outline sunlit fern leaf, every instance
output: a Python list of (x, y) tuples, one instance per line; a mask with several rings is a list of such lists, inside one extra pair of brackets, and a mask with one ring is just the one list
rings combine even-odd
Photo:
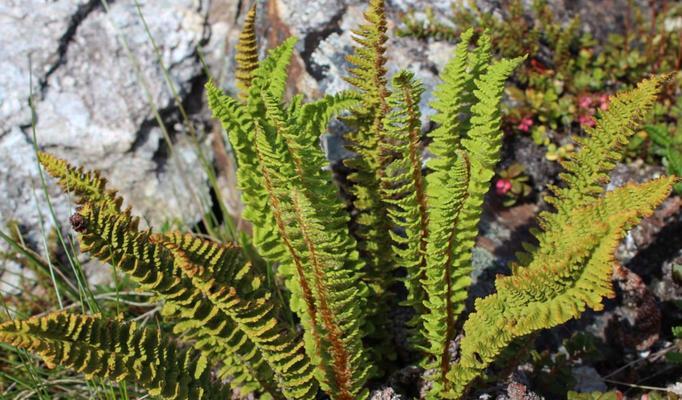
[(138, 328), (137, 324), (105, 319), (98, 315), (92, 316), (68, 314), (64, 312), (57, 312), (40, 317), (35, 317), (22, 321), (11, 321), (0, 324), (0, 341), (38, 353), (49, 366), (62, 365), (83, 373), (90, 378), (97, 377), (130, 382), (146, 389), (151, 395), (170, 400), (224, 400), (230, 397), (230, 389), (213, 380), (210, 369), (206, 368), (206, 360), (199, 352), (181, 350), (157, 330)]
[[(322, 185), (316, 186), (314, 182), (322, 172), (316, 165), (315, 160), (321, 157), (314, 155), (313, 147), (295, 141), (281, 125), (278, 133), (285, 141), (289, 151), (285, 153), (285, 158), (280, 158), (281, 152), (275, 150), (276, 138), (269, 136), (257, 126), (255, 148), (259, 158), (260, 167), (270, 199), (270, 206), (276, 216), (278, 229), (289, 253), (292, 279), (294, 295), (301, 298), (302, 322), (305, 329), (306, 350), (317, 366), (316, 375), (322, 386), (333, 399), (349, 399), (364, 398), (367, 393), (362, 389), (369, 369), (362, 345), (360, 324), (363, 319), (361, 313), (364, 294), (356, 270), (344, 266), (357, 263), (357, 255), (352, 253), (352, 240), (341, 220), (334, 223), (334, 214), (341, 215), (337, 201), (328, 195), (330, 187), (325, 185), (326, 179), (319, 181)], [(272, 101), (272, 97), (265, 96), (272, 120), (278, 120), (276, 106)], [(311, 201), (304, 192), (317, 200), (316, 207), (312, 208)], [(305, 158), (311, 164), (304, 164), (301, 156), (310, 152), (310, 157)], [(329, 219), (329, 224), (319, 224), (322, 219)], [(310, 192), (316, 187), (320, 189), (314, 193)], [(310, 176), (304, 173), (310, 168)]]
[(236, 67), (235, 76), (237, 88), (239, 89), (240, 100), (245, 101), (248, 96), (248, 92), (253, 76), (253, 72), (258, 66), (258, 47), (255, 30), (256, 10), (255, 3), (248, 12), (246, 16), (242, 30), (239, 37), (239, 40), (236, 46)]
[(623, 235), (643, 217), (649, 215), (669, 194), (675, 178), (662, 178), (640, 185), (629, 185), (604, 194), (603, 184), (608, 183), (608, 173), (621, 157), (620, 151), (634, 132), (635, 126), (651, 107), (664, 77), (655, 77), (640, 84), (634, 91), (621, 93), (614, 97), (615, 106), (602, 114), (595, 128), (588, 131), (588, 136), (575, 139), (581, 148), (563, 164), (567, 171), (560, 175), (565, 186), (552, 188), (554, 196), (547, 199), (557, 210), (541, 214), (540, 223), (542, 230), (536, 233), (539, 246), (526, 246), (527, 253), (522, 253), (518, 264), (512, 264), (512, 276), (497, 278), (497, 293), (476, 301), (476, 312), (469, 317), (464, 327), (465, 335), (461, 342), (460, 360), (448, 375), (452, 390), (447, 393), (453, 398), (460, 398), (474, 379), (515, 339), (539, 330), (558, 325), (579, 315), (587, 308), (600, 310), (602, 298), (612, 296), (611, 271), (614, 262), (613, 253)]
[[(438, 111), (434, 119), (441, 124), (432, 134), (434, 140), (430, 148), (435, 157), (428, 165), (434, 172), (427, 177), (427, 190), (429, 210), (429, 237), (426, 254), (426, 277), (424, 284), (428, 298), (426, 304), (428, 311), (424, 316), (424, 333), (430, 355), (426, 367), (437, 370), (432, 376), (431, 398), (438, 398), (447, 388), (447, 374), (451, 365), (448, 344), (454, 338), (456, 321), (463, 310), (471, 281), (472, 255), (484, 198), (494, 173), (494, 168), (499, 159), (502, 140), (500, 104), (505, 82), (522, 59), (502, 60), (487, 66), (490, 48), (489, 39), (484, 35), (478, 40), (483, 44), (477, 49), (469, 53), (468, 48), (473, 32), (469, 31), (464, 34), (452, 60), (445, 68), (442, 74), (443, 83), (436, 89), (433, 106)], [(467, 90), (473, 85), (472, 95)]]
[(304, 129), (298, 134), (303, 134), (307, 135), (306, 141), (313, 143), (317, 143), (322, 135), (326, 132), (330, 120), (334, 117), (360, 104), (363, 99), (357, 93), (350, 91), (342, 91), (333, 95), (326, 95), (322, 99), (309, 103), (303, 104), (295, 111), (288, 113), (289, 117), (295, 119), (289, 123)]
[(396, 265), (405, 269), (406, 275), (404, 280), (408, 293), (404, 306), (414, 307), (417, 312), (415, 318), (411, 323), (412, 327), (417, 327), (425, 310), (424, 304), (426, 294), (422, 285), (426, 272), (426, 251), (428, 231), (428, 217), (424, 178), (422, 173), (421, 118), (419, 107), (423, 86), (416, 81), (412, 72), (402, 71), (393, 78), (393, 93), (388, 100), (391, 108), (385, 119), (383, 134), (379, 146), (381, 154), (389, 160), (386, 166), (381, 180), (382, 198), (387, 205), (388, 212), (395, 227), (390, 233), (393, 243), (393, 251)]
[(237, 173), (238, 186), (241, 192), (241, 199), (244, 205), (242, 217), (249, 221), (253, 224), (253, 243), (263, 257), (272, 262), (279, 262), (286, 251), (282, 246), (273, 215), (268, 206), (267, 194), (263, 190), (262, 176), (258, 172), (258, 166), (256, 156), (252, 144), (255, 139), (254, 132), (254, 120), (245, 107), (236, 100), (225, 94), (210, 81), (206, 86), (209, 107), (214, 116), (221, 121), (229, 139), (238, 166)]
[(387, 87), (386, 48), (388, 26), (384, 0), (370, 0), (364, 15), (365, 22), (353, 31), (353, 39), (356, 43), (352, 53), (346, 57), (349, 75), (344, 79), (353, 86), (363, 100), (361, 105), (352, 109), (351, 114), (343, 119), (350, 129), (344, 136), (349, 150), (356, 155), (343, 161), (350, 171), (347, 177), (350, 183), (348, 191), (352, 198), (353, 212), (353, 234), (358, 240), (359, 249), (366, 264), (366, 273), (363, 279), (367, 282), (372, 292), (371, 298), (376, 299), (369, 303), (367, 329), (373, 350), (373, 357), (378, 361), (392, 354), (390, 347), (390, 334), (388, 316), (390, 308), (396, 304), (393, 293), (389, 288), (395, 284), (395, 266), (386, 260), (393, 258), (389, 233), (392, 224), (381, 195), (380, 182), (386, 160), (380, 156), (379, 142), (383, 129), (383, 122), (389, 108), (387, 101), (390, 94)]
[(128, 214), (110, 215), (102, 212), (95, 204), (85, 203), (76, 214), (82, 222), (79, 238), (82, 251), (87, 252), (105, 262), (109, 262), (128, 275), (139, 284), (142, 289), (154, 292), (165, 302), (165, 316), (181, 323), (190, 320), (200, 321), (201, 325), (185, 324), (191, 330), (184, 332), (191, 339), (208, 346), (203, 350), (213, 352), (217, 349), (226, 354), (226, 359), (237, 359), (243, 361), (244, 365), (236, 366), (240, 374), (245, 374), (244, 379), (251, 384), (259, 382), (259, 391), (266, 391), (281, 399), (274, 377), (274, 372), (266, 362), (255, 344), (230, 316), (212, 306), (212, 304), (181, 270), (176, 264), (173, 254), (158, 241), (154, 237), (149, 230), (141, 231), (137, 228), (138, 220)]
[(53, 177), (57, 179), (60, 186), (65, 190), (75, 195), (77, 204), (82, 204), (86, 201), (100, 203), (102, 208), (108, 212), (113, 214), (120, 213), (123, 200), (114, 190), (110, 190), (106, 188), (107, 180), (101, 176), (99, 172), (95, 171), (88, 171), (81, 167), (75, 167), (67, 163), (66, 161), (45, 152), (38, 152), (38, 159), (43, 168)]
[(582, 150), (571, 154), (561, 163), (565, 170), (560, 176), (564, 186), (560, 187), (552, 186), (553, 195), (545, 199), (559, 211), (553, 216), (544, 214), (545, 225), (558, 223), (568, 216), (570, 212), (583, 206), (596, 196), (604, 191), (603, 185), (609, 182), (608, 174), (622, 157), (622, 149), (628, 142), (628, 138), (633, 134), (638, 125), (651, 109), (655, 103), (660, 87), (666, 76), (656, 76), (641, 82), (635, 89), (617, 94), (610, 99), (608, 109), (599, 113), (595, 127), (586, 128), (587, 135), (583, 137), (576, 137), (575, 140)]
[(539, 330), (556, 326), (578, 316), (588, 308), (602, 310), (602, 298), (614, 296), (611, 280), (612, 269), (615, 262), (613, 253), (626, 231), (634, 226), (642, 217), (647, 216), (669, 195), (674, 178), (664, 177), (639, 185), (628, 185), (608, 193), (602, 198), (573, 212), (570, 219), (563, 224), (543, 233), (543, 244), (534, 255), (533, 260), (527, 267), (518, 267), (510, 277), (501, 277), (496, 280), (497, 293), (476, 301), (476, 312), (470, 316), (464, 326), (465, 335), (460, 344), (460, 359), (447, 376), (453, 388), (446, 398), (461, 398), (467, 388), (513, 340)]
[[(40, 158), (47, 170), (58, 178), (61, 185), (77, 196), (76, 201), (81, 205), (78, 212), (71, 219), (75, 229), (79, 231), (82, 251), (88, 251), (105, 262), (110, 262), (128, 274), (144, 288), (155, 292), (166, 302), (164, 309), (166, 315), (177, 320), (176, 333), (181, 333), (202, 345), (201, 350), (224, 362), (239, 361), (240, 365), (226, 366), (235, 382), (243, 382), (245, 387), (237, 387), (243, 390), (247, 387), (277, 393), (272, 371), (262, 358), (256, 347), (226, 314), (211, 312), (211, 305), (174, 264), (173, 258), (169, 251), (152, 239), (150, 231), (138, 229), (138, 219), (131, 216), (130, 210), (120, 211), (121, 199), (111, 190), (107, 190), (105, 180), (96, 172), (86, 172), (50, 155), (41, 153)], [(192, 325), (192, 320), (202, 322)]]
[(190, 235), (173, 234), (160, 237), (166, 247), (173, 252), (176, 265), (185, 273), (213, 305), (231, 317), (254, 343), (268, 363), (273, 369), (283, 393), (287, 399), (314, 399), (317, 392), (317, 383), (314, 379), (310, 362), (303, 349), (303, 342), (293, 333), (293, 328), (281, 322), (277, 303), (263, 284), (263, 279), (253, 271), (251, 264), (244, 261), (239, 248), (229, 245), (220, 245), (211, 241), (197, 238)]
[[(440, 178), (452, 168), (457, 158), (456, 153), (457, 149), (461, 149), (461, 141), (467, 132), (462, 125), (463, 115), (466, 115), (470, 105), (464, 99), (468, 86), (472, 85), (475, 77), (468, 68), (469, 48), (473, 33), (471, 29), (462, 35), (453, 56), (444, 68), (440, 75), (441, 83), (434, 90), (433, 99), (430, 105), (436, 112), (431, 119), (439, 125), (427, 135), (431, 136), (432, 142), (429, 146), (429, 151), (435, 156), (426, 164), (433, 171), (429, 176), (428, 180)], [(433, 190), (433, 185), (429, 185), (429, 190)]]
[(265, 106), (262, 100), (261, 91), (266, 90), (274, 95), (279, 101), (283, 96), (288, 76), (287, 69), (291, 59), (296, 39), (291, 38), (269, 52), (267, 57), (259, 63), (258, 67), (251, 72), (251, 80), (245, 105), (225, 94), (210, 81), (206, 85), (209, 106), (214, 116), (221, 121), (226, 132), (238, 166), (237, 178), (244, 205), (243, 217), (253, 223), (253, 242), (262, 257), (271, 262), (281, 262), (285, 252), (276, 228), (274, 217), (267, 206), (267, 196), (263, 188), (262, 178), (257, 172), (256, 158), (252, 148), (254, 137), (254, 121), (260, 121), (263, 129), (272, 132), (276, 128), (262, 124), (265, 119)]
[(334, 400), (343, 400), (368, 399), (369, 391), (364, 387), (371, 370), (362, 341), (362, 288), (356, 274), (342, 267), (345, 261), (342, 254), (336, 252), (335, 243), (328, 241), (322, 217), (316, 215), (315, 208), (310, 200), (292, 187), (291, 198), (291, 214), (285, 214), (283, 218), (294, 222), (300, 230), (300, 237), (297, 244), (310, 267), (309, 273), (314, 291), (321, 329), (324, 334), (322, 338), (324, 349), (322, 362), (325, 366), (327, 375), (331, 378), (326, 381), (328, 385), (327, 391)]
[(252, 84), (249, 90), (249, 99), (248, 97), (249, 110), (253, 116), (261, 117), (263, 111), (261, 107), (261, 94), (263, 90), (267, 90), (280, 102), (283, 98), (289, 76), (288, 70), (294, 51), (294, 47), (298, 41), (296, 37), (290, 37), (283, 42), (277, 47), (269, 51), (267, 56), (253, 72), (253, 77)]

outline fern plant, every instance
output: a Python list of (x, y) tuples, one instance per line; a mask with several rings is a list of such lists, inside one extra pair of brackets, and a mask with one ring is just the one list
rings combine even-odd
[[(619, 93), (586, 136), (574, 138), (581, 148), (564, 162), (565, 172), (547, 200), (555, 210), (541, 213), (536, 245), (527, 244), (509, 275), (496, 278), (496, 293), (475, 301), (475, 310), (464, 319), (465, 301), (471, 281), (472, 257), (483, 202), (501, 154), (500, 103), (505, 81), (523, 58), (490, 61), (490, 38), (466, 32), (443, 72), (432, 103), (438, 128), (429, 133), (431, 160), (424, 166), (420, 103), (423, 87), (408, 70), (395, 74), (389, 87), (385, 66), (386, 19), (382, 0), (371, 0), (365, 23), (356, 33), (358, 46), (349, 60), (352, 65), (348, 80), (356, 88), (307, 103), (300, 94), (285, 101), (287, 69), (296, 39), (287, 40), (259, 62), (254, 32), (255, 9), (250, 12), (237, 51), (240, 94), (234, 99), (209, 82), (206, 88), (210, 108), (225, 128), (236, 158), (245, 216), (253, 226), (253, 244), (259, 254), (244, 253), (236, 246), (181, 233), (159, 234), (143, 228), (98, 172), (84, 171), (44, 152), (38, 157), (42, 165), (79, 203), (70, 223), (78, 233), (82, 250), (117, 267), (164, 303), (163, 316), (173, 323), (173, 333), (194, 344), (189, 351), (157, 331), (116, 320), (57, 312), (23, 321), (10, 321), (0, 325), (0, 341), (39, 353), (48, 365), (64, 365), (91, 376), (130, 381), (165, 399), (227, 399), (228, 388), (273, 399), (315, 399), (320, 390), (334, 400), (368, 399), (370, 378), (379, 379), (392, 366), (376, 347), (388, 342), (386, 310), (398, 306), (415, 311), (410, 324), (410, 343), (429, 381), (428, 399), (461, 398), (510, 344), (524, 340), (532, 333), (564, 323), (589, 308), (600, 310), (602, 299), (613, 295), (610, 281), (614, 250), (623, 234), (667, 197), (675, 180), (670, 176), (604, 193), (603, 186), (638, 123), (654, 103), (663, 77), (650, 78), (631, 92)], [(348, 141), (356, 156), (350, 160), (350, 207), (343, 201), (318, 141), (331, 118), (341, 113), (350, 130)], [(280, 279), (271, 283), (262, 267), (263, 260), (276, 268)], [(280, 280), (289, 291), (285, 302), (273, 295)], [(301, 327), (283, 316), (287, 307), (296, 314)], [(393, 286), (403, 284), (407, 294), (401, 303)]]

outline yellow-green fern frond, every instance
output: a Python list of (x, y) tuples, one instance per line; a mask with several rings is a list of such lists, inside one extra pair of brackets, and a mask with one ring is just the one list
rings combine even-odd
[(38, 152), (38, 159), (43, 168), (53, 177), (56, 178), (60, 186), (65, 190), (75, 195), (77, 204), (82, 204), (87, 201), (100, 203), (103, 208), (112, 213), (120, 213), (123, 200), (114, 190), (107, 189), (107, 180), (101, 176), (99, 172), (95, 171), (88, 171), (81, 167), (75, 167), (63, 160), (48, 153), (42, 152)]
[(220, 120), (228, 136), (238, 168), (237, 173), (238, 186), (241, 192), (241, 199), (244, 205), (242, 217), (253, 223), (253, 242), (260, 255), (269, 261), (276, 262), (280, 261), (286, 251), (282, 245), (271, 210), (267, 207), (268, 201), (267, 195), (263, 189), (262, 177), (258, 172), (258, 162), (253, 148), (254, 134), (254, 120), (245, 107), (236, 100), (225, 94), (210, 81), (206, 86), (209, 107), (216, 118)]
[(389, 233), (392, 224), (384, 203), (380, 189), (384, 165), (388, 161), (380, 155), (379, 142), (383, 134), (383, 121), (389, 110), (386, 62), (387, 23), (384, 0), (370, 0), (364, 15), (365, 23), (353, 31), (353, 39), (357, 44), (346, 59), (350, 65), (345, 80), (355, 87), (362, 100), (361, 105), (352, 109), (350, 116), (343, 119), (351, 129), (344, 137), (349, 150), (356, 154), (343, 162), (350, 170), (348, 177), (350, 184), (348, 190), (353, 204), (353, 235), (358, 239), (359, 249), (366, 263), (366, 273), (364, 278), (372, 292), (367, 312), (371, 324), (367, 326), (372, 342), (378, 342), (371, 347), (377, 348), (375, 359), (392, 353), (385, 349), (390, 339), (387, 335), (388, 311), (394, 301), (392, 293), (389, 289), (395, 283), (394, 274), (395, 266), (388, 262), (393, 257)]
[(239, 248), (232, 246), (228, 246), (186, 235), (177, 234), (159, 238), (173, 253), (175, 263), (216, 308), (230, 316), (255, 345), (276, 374), (276, 378), (286, 399), (314, 399), (317, 392), (317, 383), (313, 376), (312, 366), (303, 348), (303, 342), (296, 337), (291, 326), (285, 324), (278, 319), (281, 313), (278, 309), (278, 304), (263, 285), (263, 279), (253, 271), (251, 264), (244, 261)]
[(253, 70), (253, 78), (252, 85), (249, 91), (249, 110), (254, 117), (262, 117), (261, 98), (262, 91), (267, 90), (279, 101), (282, 100), (285, 92), (288, 78), (288, 69), (293, 55), (294, 47), (298, 41), (296, 37), (290, 37), (277, 47), (269, 51), (267, 57), (261, 61), (257, 69)]
[(393, 93), (388, 99), (391, 109), (384, 122), (384, 136), (379, 144), (380, 153), (389, 160), (382, 177), (381, 185), (383, 201), (388, 205), (387, 209), (395, 228), (390, 231), (396, 264), (405, 269), (406, 275), (404, 280), (408, 293), (405, 305), (416, 308), (416, 320), (411, 322), (414, 327), (424, 312), (425, 293), (422, 285), (426, 271), (425, 259), (428, 231), (428, 217), (424, 178), (422, 174), (421, 117), (419, 106), (423, 87), (414, 77), (413, 73), (403, 70), (393, 78)]
[(335, 252), (335, 244), (327, 239), (324, 225), (316, 214), (313, 203), (301, 193), (295, 190), (291, 194), (292, 214), (284, 216), (298, 225), (300, 232), (299, 247), (306, 251), (305, 256), (310, 267), (309, 274), (313, 285), (321, 329), (325, 334), (323, 338), (325, 347), (322, 361), (327, 371), (327, 375), (333, 378), (328, 380), (328, 391), (332, 399), (345, 400), (364, 399), (368, 398), (368, 390), (363, 387), (369, 376), (370, 368), (362, 341), (362, 289), (356, 274), (342, 267), (345, 261), (342, 254)]
[(174, 263), (174, 259), (169, 250), (153, 239), (151, 232), (138, 230), (138, 219), (131, 216), (129, 211), (120, 212), (120, 199), (105, 188), (105, 181), (95, 172), (86, 172), (68, 165), (65, 161), (43, 154), (40, 158), (49, 172), (54, 172), (64, 188), (76, 194), (81, 207), (71, 220), (80, 235), (81, 249), (106, 262), (110, 262), (128, 274), (144, 288), (155, 292), (165, 301), (164, 314), (180, 321), (175, 327), (175, 332), (184, 334), (190, 339), (195, 340), (203, 352), (225, 362), (238, 361), (238, 365), (224, 365), (236, 382), (242, 382), (245, 387), (275, 393), (274, 397), (280, 397), (271, 369), (254, 344), (229, 315), (213, 310), (211, 304)]
[[(489, 52), (489, 38), (481, 36), (482, 47), (472, 52), (466, 52), (472, 32), (468, 31), (457, 48), (455, 56), (443, 72), (443, 83), (436, 91), (434, 106), (438, 112), (435, 119), (442, 125), (433, 132), (434, 141), (431, 147), (435, 157), (428, 165), (435, 171), (427, 178), (427, 192), (429, 204), (429, 240), (426, 253), (426, 274), (425, 287), (428, 297), (426, 304), (428, 311), (424, 316), (424, 334), (428, 342), (429, 368), (435, 369), (430, 397), (437, 398), (447, 389), (446, 376), (450, 368), (448, 342), (454, 338), (457, 319), (463, 310), (472, 271), (471, 259), (484, 198), (494, 173), (494, 168), (499, 159), (502, 140), (500, 104), (505, 82), (522, 59), (501, 60), (488, 66)], [(473, 98), (468, 100), (467, 87), (474, 83)]]
[[(457, 46), (453, 56), (444, 68), (440, 75), (441, 83), (434, 90), (434, 99), (430, 105), (437, 113), (430, 119), (439, 125), (429, 135), (433, 141), (429, 146), (429, 151), (435, 156), (428, 161), (428, 166), (433, 172), (429, 176), (428, 180), (436, 180), (444, 178), (447, 171), (451, 170), (457, 158), (456, 153), (461, 147), (461, 141), (466, 132), (462, 120), (470, 105), (464, 100), (468, 87), (473, 83), (475, 76), (468, 68), (469, 48), (474, 31), (470, 29), (461, 35), (460, 42)], [(433, 185), (429, 185), (429, 190), (433, 190)]]
[(257, 160), (253, 151), (254, 133), (256, 120), (266, 130), (273, 132), (274, 128), (266, 125), (265, 106), (260, 92), (267, 91), (272, 94), (280, 101), (283, 95), (286, 85), (288, 67), (296, 40), (295, 38), (290, 38), (281, 45), (271, 50), (266, 58), (260, 62), (258, 68), (252, 71), (252, 78), (248, 93), (247, 104), (243, 105), (238, 101), (225, 94), (210, 81), (206, 86), (209, 107), (215, 117), (221, 121), (233, 150), (238, 167), (237, 178), (244, 205), (243, 217), (253, 223), (253, 242), (262, 257), (272, 262), (281, 262), (285, 251), (276, 228), (274, 217), (268, 206), (267, 195), (264, 191), (262, 177), (258, 173)]
[(361, 98), (356, 92), (350, 91), (342, 91), (333, 95), (327, 95), (321, 99), (310, 103), (302, 104), (298, 110), (293, 110), (288, 113), (289, 117), (295, 119), (291, 123), (303, 128), (303, 132), (298, 133), (308, 135), (306, 141), (315, 144), (326, 131), (330, 120), (341, 113), (351, 109), (360, 103)]
[(513, 340), (542, 329), (558, 325), (578, 316), (587, 308), (600, 310), (602, 298), (612, 296), (611, 273), (615, 262), (613, 254), (622, 236), (643, 217), (649, 215), (670, 193), (675, 178), (665, 177), (639, 185), (628, 185), (605, 194), (602, 185), (608, 182), (608, 173), (621, 157), (619, 151), (633, 132), (635, 125), (651, 106), (659, 89), (662, 78), (653, 78), (640, 84), (634, 91), (617, 95), (614, 100), (616, 105), (602, 115), (595, 129), (589, 131), (586, 137), (577, 139), (581, 149), (563, 164), (567, 171), (560, 176), (566, 186), (552, 189), (555, 195), (548, 201), (555, 206), (556, 211), (543, 213), (541, 219), (542, 231), (537, 234), (539, 245), (520, 257), (521, 263), (512, 265), (512, 276), (498, 278), (496, 282), (497, 293), (476, 301), (476, 312), (470, 316), (464, 326), (465, 335), (460, 344), (460, 360), (448, 375), (452, 390), (447, 395), (453, 398), (461, 397), (469, 385)]
[(622, 149), (628, 142), (629, 137), (634, 133), (637, 126), (651, 109), (655, 102), (661, 86), (666, 76), (656, 76), (641, 82), (634, 90), (620, 93), (610, 99), (608, 110), (599, 113), (595, 127), (587, 128), (585, 137), (574, 138), (581, 150), (569, 156), (562, 164), (566, 172), (559, 175), (565, 186), (551, 188), (554, 195), (545, 199), (557, 208), (558, 212), (554, 217), (544, 214), (545, 224), (550, 225), (556, 220), (565, 218), (572, 211), (585, 205), (592, 199), (604, 191), (603, 186), (609, 181), (608, 173), (622, 157)]
[(470, 316), (464, 326), (465, 335), (460, 344), (460, 359), (448, 375), (452, 388), (447, 398), (460, 398), (468, 387), (514, 339), (522, 337), (538, 330), (556, 326), (578, 316), (589, 307), (600, 311), (602, 298), (614, 296), (611, 281), (612, 269), (615, 263), (613, 253), (623, 235), (643, 217), (649, 215), (670, 193), (674, 178), (665, 177), (640, 185), (629, 185), (608, 193), (604, 197), (572, 213), (570, 218), (562, 225), (544, 233), (543, 246), (539, 248), (529, 266), (516, 268), (511, 276), (498, 278), (496, 282), (497, 293), (476, 301), (476, 312)]
[[(291, 282), (298, 285), (299, 293), (293, 292), (305, 304), (291, 306), (303, 308), (302, 322), (306, 333), (306, 349), (318, 367), (316, 375), (322, 386), (333, 399), (349, 399), (366, 398), (367, 392), (363, 388), (369, 369), (362, 344), (361, 313), (364, 295), (357, 271), (347, 266), (359, 263), (357, 254), (353, 254), (352, 241), (342, 220), (335, 222), (335, 215), (341, 215), (337, 203), (329, 198), (329, 187), (313, 183), (322, 171), (317, 170), (313, 148), (302, 143), (297, 143), (280, 122), (274, 122), (289, 149), (284, 159), (279, 158), (281, 153), (275, 149), (276, 138), (270, 137), (257, 126), (255, 147), (270, 199), (270, 205), (277, 217), (277, 224), (281, 236), (289, 252), (292, 278)], [(276, 104), (266, 94), (265, 103), (273, 121), (279, 120)], [(311, 165), (304, 163), (301, 155), (309, 153)], [(319, 192), (309, 193), (314, 188), (320, 188)], [(304, 176), (308, 168), (312, 175)], [(313, 209), (313, 202), (309, 196), (317, 200)], [(329, 221), (329, 224), (320, 224), (321, 220)]]
[[(365, 95), (364, 102), (371, 107), (384, 107), (388, 96), (385, 64), (387, 60), (385, 56), (387, 38), (387, 21), (385, 13), (385, 0), (370, 0), (368, 8), (364, 14), (366, 23), (353, 30), (353, 40), (359, 45), (354, 48), (354, 52), (346, 57), (347, 61), (352, 65), (348, 68), (349, 76), (344, 79)], [(375, 110), (366, 110), (370, 112)]]
[(10, 321), (0, 325), (0, 341), (39, 354), (49, 366), (62, 365), (83, 373), (88, 377), (99, 377), (119, 381), (127, 381), (145, 388), (151, 395), (170, 400), (192, 400), (207, 399), (223, 400), (230, 397), (229, 389), (214, 380), (203, 356), (193, 351), (181, 350), (157, 330), (138, 328), (137, 324), (104, 319), (99, 316), (71, 315), (61, 311), (40, 317), (35, 317), (22, 321)]
[(239, 89), (239, 96), (244, 102), (248, 96), (248, 90), (251, 85), (253, 71), (258, 67), (258, 47), (255, 30), (256, 10), (255, 3), (248, 12), (246, 16), (236, 49), (236, 68), (235, 75), (237, 88)]
[(447, 359), (447, 343), (453, 332), (448, 322), (454, 320), (447, 310), (452, 309), (450, 302), (452, 292), (460, 293), (468, 287), (468, 276), (465, 272), (457, 283), (453, 281), (453, 262), (457, 231), (455, 231), (461, 209), (467, 194), (471, 171), (469, 158), (462, 148), (461, 142), (466, 134), (464, 118), (468, 115), (470, 104), (465, 101), (466, 90), (475, 77), (468, 67), (469, 58), (474, 56), (469, 54), (469, 46), (474, 31), (470, 30), (463, 34), (453, 57), (441, 73), (442, 83), (434, 90), (434, 100), (431, 105), (437, 111), (432, 119), (440, 125), (430, 133), (432, 140), (429, 149), (433, 155), (427, 165), (432, 171), (427, 177), (428, 233), (425, 279), (423, 283), (427, 298), (425, 305), (427, 311), (421, 314), (423, 321), (423, 332), (414, 342), (424, 343), (427, 356), (427, 367), (434, 370), (432, 381), (432, 394), (436, 395), (443, 390), (445, 375), (449, 367)]
[[(199, 349), (220, 356), (222, 352), (228, 360), (238, 360), (243, 364), (232, 370), (247, 375), (236, 379), (246, 380), (252, 388), (258, 382), (258, 391), (267, 391), (277, 398), (281, 398), (274, 377), (274, 372), (264, 359), (254, 342), (239, 327), (232, 317), (217, 309), (213, 305), (183, 272), (176, 263), (174, 255), (148, 230), (141, 231), (137, 228), (138, 220), (127, 214), (111, 215), (104, 212), (94, 203), (85, 203), (76, 214), (80, 222), (79, 237), (82, 251), (88, 252), (102, 261), (111, 263), (138, 283), (142, 289), (154, 292), (166, 303), (164, 315), (179, 322), (176, 326), (176, 333), (184, 333), (190, 338), (207, 347)], [(186, 327), (187, 331), (179, 331), (181, 327)], [(199, 321), (199, 325), (187, 321)]]

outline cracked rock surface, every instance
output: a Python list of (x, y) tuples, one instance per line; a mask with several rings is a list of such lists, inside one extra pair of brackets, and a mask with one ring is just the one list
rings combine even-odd
[[(99, 169), (141, 215), (157, 226), (172, 219), (194, 224), (200, 217), (199, 200), (207, 197), (208, 185), (197, 158), (194, 143), (180, 127), (175, 99), (165, 79), (163, 64), (180, 102), (186, 102), (203, 82), (204, 73), (197, 55), (197, 48), (208, 39), (210, 28), (207, 23), (208, 2), (193, 0), (160, 0), (141, 2), (139, 12), (133, 0), (109, 2), (105, 7), (100, 0), (80, 1), (9, 0), (0, 3), (0, 98), (0, 224), (3, 230), (9, 221), (18, 222), (29, 243), (41, 248), (41, 225), (48, 231), (53, 225), (39, 178), (32, 141), (33, 131), (29, 99), (33, 93), (35, 136), (41, 148), (80, 165)], [(72, 211), (72, 203), (50, 180), (48, 190), (58, 221), (65, 222)], [(5, 273), (0, 280), (0, 289), (7, 291), (17, 284), (17, 273)], [(17, 266), (7, 262), (0, 262), (0, 273), (16, 270)], [(149, 32), (159, 48), (154, 49), (139, 13), (144, 15)], [(173, 150), (166, 143), (158, 119), (163, 122)]]

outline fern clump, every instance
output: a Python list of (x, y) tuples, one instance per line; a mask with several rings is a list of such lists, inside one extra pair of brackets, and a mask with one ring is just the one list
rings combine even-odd
[[(381, 378), (392, 366), (381, 350), (391, 341), (386, 310), (398, 306), (413, 310), (409, 342), (429, 381), (428, 399), (462, 398), (508, 346), (530, 334), (568, 321), (589, 308), (599, 310), (603, 299), (614, 295), (610, 280), (615, 248), (624, 234), (666, 198), (676, 180), (667, 176), (639, 185), (629, 184), (605, 194), (603, 186), (635, 127), (653, 105), (663, 79), (657, 76), (641, 83), (635, 90), (617, 95), (586, 136), (575, 138), (581, 148), (563, 163), (566, 171), (548, 199), (554, 210), (541, 214), (536, 246), (529, 246), (512, 267), (512, 275), (496, 278), (496, 292), (476, 301), (473, 313), (464, 319), (465, 303), (471, 283), (472, 257), (482, 206), (501, 153), (500, 105), (505, 81), (524, 58), (490, 60), (490, 38), (466, 32), (442, 74), (432, 104), (438, 126), (423, 140), (419, 104), (424, 88), (410, 71), (399, 71), (389, 82), (385, 67), (386, 22), (382, 0), (373, 0), (366, 15), (367, 23), (356, 32), (358, 46), (352, 56), (349, 81), (356, 88), (307, 103), (300, 94), (285, 102), (286, 76), (296, 39), (289, 39), (258, 62), (254, 31), (255, 8), (249, 13), (238, 51), (239, 97), (231, 98), (210, 81), (206, 86), (209, 105), (225, 129), (236, 159), (245, 217), (252, 224), (255, 255), (229, 243), (219, 243), (187, 233), (157, 233), (139, 227), (139, 221), (98, 173), (85, 171), (43, 152), (38, 156), (42, 165), (80, 205), (71, 220), (83, 250), (115, 266), (164, 303), (163, 316), (174, 325), (173, 332), (194, 343), (188, 352), (157, 331), (114, 320), (58, 312), (25, 321), (11, 321), (0, 325), (0, 340), (39, 353), (49, 365), (62, 364), (92, 376), (131, 381), (165, 399), (227, 398), (227, 388), (275, 399), (316, 399), (321, 391), (334, 400), (369, 399), (368, 380)], [(350, 129), (350, 204), (346, 204), (329, 170), (319, 140), (331, 118), (341, 114)], [(275, 266), (279, 279), (268, 280), (263, 265)], [(288, 290), (285, 300), (275, 296), (279, 282)], [(401, 283), (407, 294), (401, 303), (394, 284)], [(450, 350), (463, 324), (457, 354)], [(298, 317), (293, 321), (284, 317), (287, 308)], [(434, 156), (424, 164), (424, 148)]]

